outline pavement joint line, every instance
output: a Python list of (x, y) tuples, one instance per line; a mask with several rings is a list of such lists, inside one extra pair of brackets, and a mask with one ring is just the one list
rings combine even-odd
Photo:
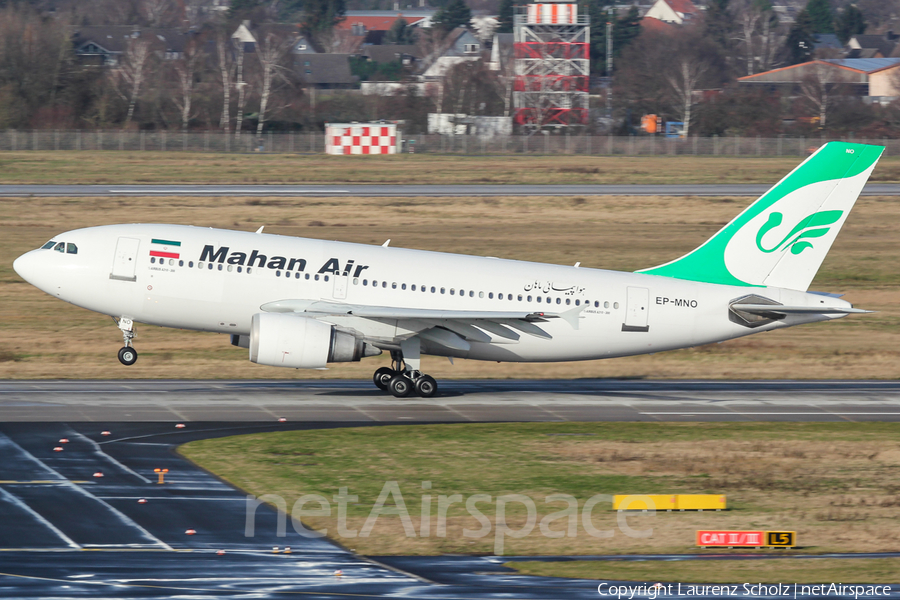
[(15, 485), (19, 484), (36, 485), (59, 485), (71, 483), (74, 484), (95, 484), (95, 482), (86, 480), (69, 480), (65, 481), (49, 480), (0, 480), (0, 485)]
[[(155, 585), (116, 581), (94, 581), (82, 579), (66, 579), (36, 576), (4, 572), (0, 572), (0, 576), (31, 580), (46, 581), (71, 585), (78, 584), (114, 587), (118, 588), (127, 587), (183, 591), (206, 592), (221, 594), (223, 590), (219, 588), (192, 587), (171, 585)], [(269, 590), (269, 594), (312, 596), (321, 597), (325, 596), (359, 598), (371, 598), (377, 600), (383, 599), (383, 594), (369, 594), (333, 591), (325, 593), (321, 590), (314, 591), (296, 590), (277, 590)], [(464, 597), (448, 598), (445, 600), (470, 600)]]
[(86, 441), (94, 447), (95, 451), (108, 459), (117, 466), (140, 479), (145, 483), (149, 484), (153, 481), (133, 470), (102, 450), (97, 442), (78, 432), (73, 429), (69, 428), (71, 432), (69, 435), (73, 437), (76, 436)]
[(746, 416), (760, 415), (765, 416), (777, 415), (792, 416), (822, 416), (829, 415), (840, 416), (844, 415), (855, 416), (869, 416), (900, 415), (900, 412), (873, 412), (869, 413), (859, 412), (832, 412), (823, 410), (818, 412), (761, 412), (711, 411), (693, 412), (671, 411), (641, 412), (640, 414), (651, 415), (723, 415), (732, 414)]
[(12, 503), (31, 515), (36, 520), (56, 535), (67, 545), (73, 549), (79, 549), (83, 548), (42, 515), (31, 507), (21, 499), (0, 487), (0, 495), (9, 499)]
[[(17, 448), (26, 456), (59, 478), (73, 489), (82, 494), (94, 499), (105, 506), (122, 520), (123, 524), (130, 524), (143, 533), (148, 539), (155, 540), (161, 546), (167, 549), (173, 549), (168, 544), (157, 538), (145, 528), (128, 517), (120, 511), (106, 502), (98, 498), (79, 485), (74, 485), (51, 467), (33, 455), (7, 436), (5, 436), (8, 442)], [(1, 487), (0, 491), (4, 491)]]

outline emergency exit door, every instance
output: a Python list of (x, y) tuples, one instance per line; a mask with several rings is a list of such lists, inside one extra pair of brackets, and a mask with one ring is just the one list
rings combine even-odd
[(117, 242), (112, 269), (109, 278), (116, 280), (129, 281), (133, 282), (136, 281), (136, 265), (139, 246), (139, 239), (134, 238), (120, 237)]
[(626, 291), (626, 309), (625, 320), (622, 326), (622, 331), (635, 332), (645, 332), (649, 331), (648, 319), (649, 305), (649, 290), (646, 288), (628, 287)]

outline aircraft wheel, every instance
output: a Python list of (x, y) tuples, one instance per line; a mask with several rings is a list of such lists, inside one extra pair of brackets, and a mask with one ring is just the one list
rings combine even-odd
[(392, 395), (399, 398), (405, 397), (409, 395), (413, 389), (413, 384), (411, 380), (404, 375), (400, 374), (393, 377), (390, 381), (388, 387), (389, 390)]
[(128, 366), (132, 365), (137, 361), (138, 355), (137, 351), (132, 347), (127, 346), (121, 348), (118, 353), (118, 358), (120, 362), (124, 365)]
[(436, 380), (432, 377), (428, 375), (423, 375), (415, 381), (415, 390), (418, 395), (426, 398), (433, 397), (437, 392), (437, 388), (438, 388)]
[(388, 391), (388, 385), (390, 381), (397, 373), (393, 370), (387, 367), (382, 367), (377, 369), (373, 376), (373, 381), (374, 385), (383, 391)]

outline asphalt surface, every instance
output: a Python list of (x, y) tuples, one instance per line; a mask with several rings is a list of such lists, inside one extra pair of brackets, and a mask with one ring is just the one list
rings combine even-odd
[(388, 423), (526, 421), (900, 421), (900, 381), (653, 381), (598, 379), (571, 380), (501, 380), (439, 381), (439, 396), (430, 399), (414, 398), (397, 399), (378, 390), (368, 381), (345, 380), (81, 381), (0, 381), (0, 421), (53, 421), (58, 422), (117, 421), (121, 422), (202, 421), (266, 422), (283, 416), (291, 422)]
[[(29, 196), (67, 197), (92, 196), (238, 196), (335, 197), (428, 197), (451, 196), (469, 197), (476, 196), (601, 196), (605, 195), (628, 196), (759, 196), (772, 186), (767, 184), (730, 184), (639, 185), (394, 185), (223, 185), (188, 184), (178, 185), (0, 185), (0, 197)], [(868, 184), (861, 194), (865, 196), (900, 196), (900, 184)]]
[[(502, 564), (522, 560), (733, 560), (735, 556), (499, 557), (486, 556), (364, 557), (326, 540), (302, 537), (288, 520), (284, 537), (278, 535), (278, 514), (265, 505), (257, 506), (248, 538), (247, 496), (177, 455), (174, 447), (192, 440), (254, 432), (424, 422), (602, 420), (898, 420), (900, 416), (900, 382), (862, 381), (773, 382), (576, 380), (572, 381), (444, 381), (440, 398), (398, 400), (379, 392), (367, 381), (0, 381), (0, 598), (195, 598), (308, 596), (318, 598), (598, 598), (597, 581), (519, 576)], [(156, 468), (168, 469), (163, 486), (157, 483)], [(886, 597), (900, 599), (900, 584)]]
[[(434, 556), (430, 557), (361, 557), (326, 540), (301, 537), (288, 523), (284, 537), (278, 535), (278, 515), (264, 504), (255, 509), (253, 535), (247, 536), (247, 496), (177, 455), (173, 448), (190, 440), (263, 431), (365, 425), (369, 422), (278, 423), (271, 420), (265, 423), (193, 422), (180, 429), (173, 423), (0, 423), (0, 595), (5, 598), (194, 598), (253, 597), (376, 598), (389, 597), (451, 599), (505, 598), (597, 598), (597, 581), (519, 576), (502, 563), (523, 560), (680, 560), (691, 556), (553, 557)], [(156, 483), (155, 468), (168, 468), (163, 485)], [(899, 584), (880, 598), (900, 598)], [(733, 560), (738, 557), (704, 555), (703, 560)]]
[[(378, 564), (324, 540), (301, 537), (288, 523), (284, 538), (278, 535), (277, 514), (264, 505), (255, 510), (253, 537), (247, 537), (247, 496), (173, 453), (175, 446), (196, 439), (261, 431), (311, 427), (303, 424), (264, 424), (196, 423), (179, 430), (173, 424), (95, 423), (0, 423), (0, 594), (3, 598), (115, 597), (119, 598), (228, 597), (299, 595), (327, 598), (402, 596), (412, 598), (554, 597), (567, 598), (594, 597), (596, 584), (590, 582), (518, 577), (495, 561), (485, 561), (484, 569), (504, 574), (499, 578), (481, 576), (441, 587), (426, 579)], [(164, 485), (158, 485), (154, 468), (168, 468)], [(321, 422), (314, 427), (338, 426)]]

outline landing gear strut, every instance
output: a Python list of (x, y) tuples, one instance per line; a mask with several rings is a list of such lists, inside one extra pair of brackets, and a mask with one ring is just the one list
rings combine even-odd
[(137, 361), (138, 355), (137, 351), (133, 348), (132, 341), (135, 336), (134, 321), (131, 319), (123, 317), (115, 320), (117, 325), (123, 334), (124, 346), (118, 351), (118, 359), (124, 365), (128, 366), (132, 365)]
[(394, 396), (400, 398), (408, 396), (414, 392), (418, 395), (425, 398), (432, 397), (437, 393), (438, 386), (434, 378), (421, 372), (418, 368), (420, 363), (419, 342), (418, 337), (403, 341), (400, 351), (391, 351), (392, 367), (380, 367), (373, 376), (373, 383), (381, 390), (390, 392)]

